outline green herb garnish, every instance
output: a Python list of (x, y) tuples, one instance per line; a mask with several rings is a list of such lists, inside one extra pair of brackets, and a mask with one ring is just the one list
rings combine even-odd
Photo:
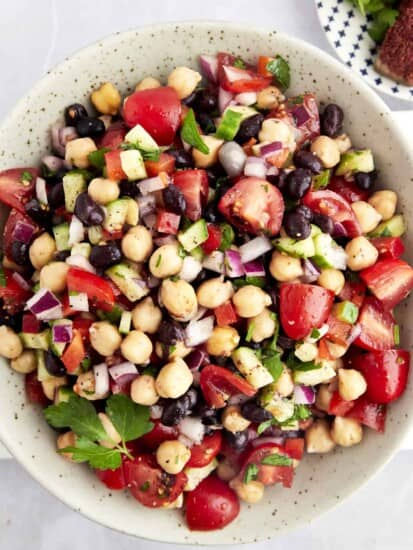
[(276, 453), (268, 455), (261, 460), (261, 464), (265, 465), (280, 466), (288, 466), (292, 465), (292, 460), (290, 457), (286, 456)]
[(259, 472), (259, 467), (255, 464), (252, 463), (247, 465), (244, 476), (244, 483), (248, 483), (251, 481), (256, 480)]
[(21, 182), (31, 182), (33, 180), (33, 176), (30, 172), (26, 171), (24, 171), (21, 176)]
[(193, 109), (189, 109), (189, 110), (183, 122), (181, 130), (181, 136), (182, 140), (195, 148), (204, 154), (209, 154), (209, 149), (203, 140), (198, 130), (198, 129)]
[(3, 268), (0, 268), (0, 287), (5, 287), (7, 286), (7, 282), (4, 270)]
[(266, 68), (275, 78), (277, 82), (283, 90), (289, 87), (291, 78), (290, 73), (290, 68), (288, 62), (284, 58), (279, 55), (278, 54), (275, 58), (268, 62)]

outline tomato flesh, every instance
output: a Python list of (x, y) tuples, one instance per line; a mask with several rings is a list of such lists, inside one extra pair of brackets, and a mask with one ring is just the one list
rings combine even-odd
[(200, 386), (206, 401), (210, 406), (217, 408), (225, 407), (228, 397), (237, 393), (242, 393), (247, 396), (252, 396), (256, 394), (256, 389), (244, 379), (223, 367), (212, 365), (208, 365), (202, 369), (200, 376)]
[(405, 261), (398, 259), (385, 259), (377, 261), (374, 265), (361, 271), (360, 276), (366, 284), (371, 292), (381, 301), (385, 309), (392, 309), (406, 297), (413, 287), (413, 268)]
[(25, 390), (27, 398), (30, 403), (38, 404), (42, 406), (47, 406), (50, 402), (43, 390), (41, 382), (37, 378), (37, 371), (30, 373), (25, 375)]
[(109, 489), (114, 490), (121, 490), (126, 488), (126, 482), (123, 468), (123, 464), (118, 468), (113, 470), (109, 469), (103, 469), (105, 470), (98, 469), (94, 469), (97, 476)]
[(81, 361), (85, 358), (86, 354), (81, 333), (75, 329), (73, 331), (73, 337), (71, 343), (67, 347), (63, 353), (61, 359), (66, 368), (68, 373), (73, 373), (79, 368)]
[(225, 65), (222, 67), (220, 83), (223, 89), (235, 94), (250, 92), (259, 92), (270, 85), (272, 77), (263, 76), (252, 71), (231, 66)]
[(292, 485), (294, 474), (294, 469), (292, 465), (286, 466), (281, 466), (262, 464), (263, 459), (273, 454), (283, 455), (284, 456), (288, 454), (283, 446), (272, 443), (263, 443), (263, 444), (247, 452), (240, 472), (237, 477), (242, 481), (243, 481), (248, 465), (253, 464), (258, 467), (257, 480), (267, 486), (276, 484), (277, 483), (282, 483), (284, 487), (290, 488)]
[(173, 156), (166, 153), (161, 153), (158, 161), (145, 161), (145, 166), (147, 173), (148, 177), (154, 177), (158, 175), (162, 172), (164, 172), (170, 175), (174, 172), (175, 166), (175, 159)]
[(207, 228), (208, 230), (208, 238), (201, 246), (205, 254), (210, 254), (214, 251), (218, 249), (221, 243), (222, 236), (220, 228), (212, 224), (208, 224)]
[(118, 181), (124, 179), (128, 179), (122, 167), (121, 160), (121, 150), (115, 150), (113, 151), (109, 151), (104, 154), (106, 169), (107, 177), (112, 180)]
[(99, 148), (117, 149), (121, 145), (124, 140), (127, 131), (127, 127), (123, 121), (117, 121), (110, 125), (102, 137), (99, 142)]
[(371, 239), (371, 242), (379, 252), (379, 257), (382, 259), (396, 259), (401, 257), (405, 251), (405, 247), (403, 242), (400, 237), (378, 237)]
[(187, 464), (188, 467), (195, 467), (193, 468), (203, 467), (209, 464), (216, 456), (219, 452), (221, 448), (222, 444), (222, 434), (220, 431), (216, 431), (211, 435), (205, 436), (202, 442), (197, 445), (193, 445), (191, 448), (191, 456)]
[(347, 280), (342, 290), (339, 295), (339, 298), (344, 301), (350, 301), (354, 303), (360, 309), (364, 301), (366, 290), (366, 284), (362, 281), (349, 281)]
[(395, 320), (392, 314), (384, 309), (382, 303), (374, 297), (369, 296), (365, 298), (359, 317), (358, 322), (361, 328), (361, 333), (355, 341), (355, 345), (364, 349), (371, 350), (381, 350), (394, 348), (395, 343), (394, 336), (394, 332), (396, 324)]
[[(23, 213), (25, 212), (25, 204), (33, 197), (36, 179), (38, 176), (38, 170), (35, 168), (30, 167), (26, 168), (18, 168), (10, 169), (0, 172), (0, 202), (1, 202)], [(25, 173), (30, 174), (32, 180), (28, 181), (21, 181)]]
[(224, 304), (213, 310), (216, 318), (217, 325), (221, 327), (224, 326), (231, 325), (237, 322), (239, 319), (234, 307), (230, 301), (229, 301)]
[(328, 189), (336, 193), (345, 199), (348, 203), (352, 203), (358, 201), (367, 201), (369, 197), (370, 193), (367, 191), (360, 188), (352, 181), (348, 181), (342, 176), (333, 176), (329, 182)]
[(67, 279), (67, 284), (69, 292), (72, 291), (86, 293), (88, 297), (98, 308), (109, 312), (113, 307), (115, 303), (115, 296), (111, 285), (105, 280), (94, 274), (75, 267), (71, 267), (68, 272)]
[(348, 346), (350, 341), (351, 332), (352, 332), (353, 325), (339, 320), (336, 316), (330, 315), (327, 321), (328, 326), (327, 339), (342, 346)]
[(186, 204), (185, 215), (192, 221), (196, 221), (201, 217), (202, 209), (206, 204), (208, 199), (209, 187), (208, 177), (206, 171), (201, 169), (189, 169), (175, 172), (173, 176), (173, 183), (181, 191), (184, 196)]
[(287, 454), (292, 458), (297, 460), (301, 460), (303, 456), (304, 452), (304, 438), (292, 438), (286, 440), (284, 445), (286, 454)]
[(156, 229), (161, 233), (176, 235), (178, 232), (181, 217), (177, 214), (160, 209), (158, 209), (156, 225)]
[(335, 391), (332, 396), (330, 401), (328, 410), (328, 414), (336, 416), (346, 416), (348, 412), (352, 409), (354, 405), (354, 401), (347, 401), (343, 399), (340, 395), (338, 391)]
[(372, 429), (382, 433), (385, 431), (386, 411), (386, 405), (378, 404), (371, 401), (366, 396), (362, 396), (354, 402), (354, 405), (346, 415), (349, 418), (353, 418), (363, 424)]
[(4, 287), (0, 285), (0, 301), (2, 301), (2, 306), (5, 311), (10, 314), (13, 314), (23, 309), (27, 301), (31, 295), (31, 291), (22, 288), (13, 277), (13, 272), (7, 269), (3, 269), (6, 283)]
[(155, 420), (151, 422), (153, 422), (154, 426), (152, 430), (141, 437), (138, 441), (149, 451), (155, 451), (163, 441), (176, 440), (179, 434), (178, 426), (167, 426), (161, 423), (160, 420)]

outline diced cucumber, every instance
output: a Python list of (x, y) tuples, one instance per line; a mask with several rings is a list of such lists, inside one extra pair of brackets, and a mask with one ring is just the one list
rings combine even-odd
[(70, 250), (69, 239), (69, 223), (63, 223), (53, 227), (53, 232), (56, 244), (56, 247), (58, 251)]
[(260, 392), (260, 404), (273, 415), (278, 422), (285, 422), (294, 415), (294, 403), (286, 398), (282, 398), (277, 391), (275, 384), (270, 384)]
[(245, 377), (250, 384), (257, 389), (265, 386), (273, 382), (273, 378), (269, 371), (262, 364), (253, 350), (247, 347), (240, 347), (232, 353), (231, 358), (238, 369)]
[(156, 142), (146, 130), (139, 124), (137, 124), (125, 135), (124, 142), (130, 143), (134, 145), (139, 149), (146, 152), (159, 152), (160, 148)]
[(36, 350), (37, 366), (37, 377), (38, 381), (42, 382), (50, 379), (54, 377), (49, 374), (49, 373), (46, 368), (45, 363), (44, 351), (40, 350)]
[(130, 207), (128, 199), (118, 199), (113, 201), (106, 205), (106, 214), (105, 219), (103, 223), (103, 228), (112, 233), (121, 230), (126, 222), (129, 207)]
[(327, 187), (330, 181), (331, 175), (331, 170), (329, 169), (325, 169), (327, 170), (323, 170), (320, 174), (313, 176), (312, 182), (312, 186), (313, 190), (318, 190), (323, 189)]
[(132, 313), (129, 311), (123, 311), (121, 317), (119, 325), (119, 332), (122, 334), (127, 334), (130, 332), (132, 319)]
[(323, 383), (328, 381), (336, 375), (335, 371), (330, 362), (326, 361), (320, 361), (320, 368), (306, 371), (295, 370), (293, 373), (294, 383), (301, 384), (311, 386)]
[(103, 231), (101, 226), (92, 226), (88, 228), (88, 238), (92, 245), (100, 244), (99, 243), (102, 239), (103, 235)]
[(72, 396), (76, 395), (75, 394), (71, 387), (64, 386), (60, 386), (56, 391), (55, 395), (54, 404), (57, 405), (60, 403), (64, 402), (68, 402)]
[[(53, 342), (52, 333), (52, 329), (50, 332), (50, 348), (53, 353), (59, 357), (63, 354), (65, 347), (66, 349), (66, 344), (64, 343), (59, 343)], [(53, 326), (62, 326), (66, 325), (68, 326), (72, 326), (72, 321), (68, 319), (62, 319), (54, 321), (51, 324), (51, 328), (53, 328)]]
[(346, 322), (344, 323), (352, 324), (356, 323), (358, 316), (359, 312), (359, 308), (351, 301), (346, 300), (341, 302), (334, 305), (332, 312), (335, 317), (341, 321)]
[(147, 178), (147, 174), (144, 162), (142, 155), (138, 150), (134, 149), (123, 151), (120, 154), (121, 166), (127, 177), (130, 181)]
[[(121, 291), (130, 301), (134, 302), (149, 294), (149, 288), (144, 283), (139, 272), (128, 264), (124, 263), (120, 263), (106, 270), (106, 274), (118, 287)], [(142, 284), (139, 283), (140, 280)]]
[(322, 233), (322, 230), (317, 226), (313, 224), (311, 224), (311, 233), (310, 235), (313, 239), (318, 235)]
[(208, 239), (208, 231), (206, 222), (204, 219), (200, 219), (184, 231), (178, 233), (178, 239), (181, 244), (186, 251), (190, 252)]
[(315, 253), (313, 260), (320, 268), (333, 268), (341, 270), (346, 269), (347, 263), (347, 255), (344, 249), (335, 242), (329, 234), (321, 233), (314, 238)]
[[(197, 246), (197, 247), (190, 251), (190, 255), (197, 260), (201, 262), (202, 262), (205, 256), (205, 255), (201, 247), (199, 246)], [(212, 254), (215, 252), (216, 252), (215, 250)]]
[(248, 118), (257, 114), (256, 110), (250, 107), (244, 106), (229, 106), (224, 112), (220, 123), (216, 132), (216, 137), (228, 141), (233, 140), (237, 133), (242, 122)]
[(86, 180), (83, 174), (75, 172), (71, 173), (69, 171), (63, 178), (63, 184), (65, 199), (65, 207), (68, 212), (74, 212), (75, 203), (78, 196), (87, 189)]
[(347, 152), (342, 155), (340, 162), (335, 172), (338, 176), (351, 173), (360, 172), (371, 172), (375, 169), (373, 156), (371, 150), (366, 149), (364, 150), (359, 150)]
[(212, 472), (217, 468), (218, 462), (215, 458), (210, 463), (205, 466), (201, 467), (187, 467), (183, 470), (187, 477), (187, 482), (184, 488), (184, 491), (191, 491), (195, 489), (200, 483), (204, 479)]
[(373, 231), (369, 233), (368, 237), (385, 237), (387, 236), (392, 237), (399, 237), (403, 235), (407, 229), (404, 217), (401, 215), (396, 215), (389, 220), (383, 222), (378, 225)]
[(83, 243), (75, 243), (72, 248), (71, 251), (71, 255), (80, 255), (89, 258), (91, 252), (91, 248), (92, 248), (90, 244), (86, 242), (81, 242)]
[(311, 236), (307, 238), (302, 240), (298, 240), (287, 237), (276, 239), (273, 243), (276, 249), (287, 254), (296, 258), (308, 258), (314, 256), (315, 252), (314, 242)]
[(49, 347), (50, 339), (50, 329), (46, 329), (39, 333), (27, 333), (21, 332), (20, 337), (22, 341), (25, 348), (43, 350), (47, 351)]

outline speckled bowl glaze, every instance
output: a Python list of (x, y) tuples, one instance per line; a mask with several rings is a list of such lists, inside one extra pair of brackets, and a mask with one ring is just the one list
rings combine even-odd
[[(227, 50), (253, 61), (260, 54), (271, 55), (277, 52), (289, 60), (292, 70), (291, 94), (309, 90), (315, 92), (321, 102), (337, 101), (346, 112), (346, 130), (351, 134), (354, 145), (372, 147), (380, 172), (381, 185), (391, 187), (399, 193), (401, 208), (410, 220), (413, 210), (412, 180), (413, 166), (408, 144), (390, 118), (388, 109), (368, 86), (328, 55), (305, 43), (272, 30), (259, 30), (246, 26), (224, 23), (196, 22), (149, 27), (113, 35), (75, 54), (47, 75), (18, 104), (0, 128), (0, 169), (36, 162), (48, 147), (48, 128), (61, 114), (65, 106), (74, 101), (86, 101), (91, 90), (103, 81), (110, 80), (125, 93), (130, 92), (138, 80), (148, 74), (164, 79), (173, 67), (184, 64), (196, 66), (199, 52), (215, 53), (220, 50)], [(413, 409), (411, 396), (413, 381), (402, 399), (390, 407), (386, 435), (380, 435), (366, 430), (362, 444), (349, 450), (339, 449), (329, 456), (307, 456), (298, 469), (293, 488), (288, 490), (278, 486), (267, 490), (261, 503), (253, 506), (243, 505), (241, 515), (223, 531), (207, 533), (189, 531), (179, 511), (162, 511), (143, 508), (126, 493), (110, 493), (85, 466), (68, 464), (55, 453), (55, 435), (44, 422), (40, 411), (26, 402), (22, 378), (4, 363), (0, 365), (0, 437), (10, 451), (32, 476), (69, 506), (104, 525), (132, 535), (160, 541), (197, 544), (240, 544), (269, 538), (309, 522), (344, 499), (366, 482), (396, 451), (408, 429)], [(398, 313), (402, 328), (402, 344), (408, 348), (412, 346), (413, 312), (406, 302)], [(412, 262), (413, 236), (411, 231), (407, 237), (407, 250)]]

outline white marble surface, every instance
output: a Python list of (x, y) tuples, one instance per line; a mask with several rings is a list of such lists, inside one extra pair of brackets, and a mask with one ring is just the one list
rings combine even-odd
[[(107, 34), (146, 24), (178, 20), (211, 19), (229, 20), (278, 29), (302, 38), (332, 53), (317, 20), (313, 0), (239, 0), (235, 1), (165, 0), (69, 0), (16, 0), (9, 2), (2, 0), (0, 20), (0, 72), (2, 79), (0, 90), (0, 118), (4, 117), (13, 104), (51, 67), (79, 48)], [(350, 547), (356, 550), (410, 550), (413, 546), (413, 533), (410, 527), (410, 503), (413, 498), (413, 474), (411, 468), (413, 451), (400, 453), (373, 481), (340, 507), (316, 521), (310, 526), (271, 542), (246, 546), (250, 550), (278, 549), (301, 550), (343, 550)], [(38, 550), (86, 550), (93, 546), (102, 550), (119, 549), (167, 550), (170, 546), (133, 539), (101, 527), (72, 512), (38, 485), (14, 461), (2, 461), (0, 465), (0, 549), (25, 550), (29, 547)], [(393, 110), (410, 109), (408, 104), (384, 98)], [(412, 437), (405, 445), (413, 449)], [(413, 126), (404, 120), (405, 126), (411, 131)]]

